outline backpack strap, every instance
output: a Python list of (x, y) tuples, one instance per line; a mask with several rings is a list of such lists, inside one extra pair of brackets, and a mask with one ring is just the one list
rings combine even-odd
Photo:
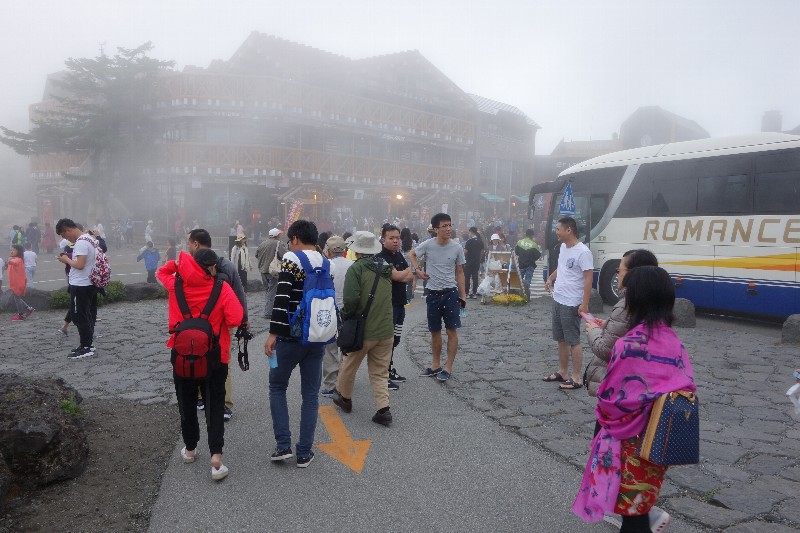
[(306, 274), (308, 274), (314, 270), (305, 252), (300, 250), (294, 252), (300, 261), (302, 267)]
[(208, 319), (208, 318), (213, 311), (216, 305), (221, 293), (223, 281), (219, 280), (215, 280), (213, 288), (209, 298), (207, 302), (200, 315), (200, 318)]
[(375, 258), (376, 270), (374, 282), (366, 304), (361, 316), (366, 319), (370, 309), (377, 287), (380, 276), (380, 272), (383, 266), (383, 258)]
[(183, 319), (187, 319), (192, 318), (191, 312), (188, 305), (183, 288), (183, 283), (182, 279), (179, 274), (176, 273), (175, 291), (176, 301), (183, 317)]

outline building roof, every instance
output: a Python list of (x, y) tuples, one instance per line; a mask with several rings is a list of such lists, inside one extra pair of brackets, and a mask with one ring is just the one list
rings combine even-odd
[(552, 151), (550, 155), (574, 158), (582, 158), (586, 159), (613, 152), (621, 150), (623, 147), (622, 142), (618, 139), (591, 140), (587, 141), (565, 141), (562, 139), (556, 147)]
[(511, 105), (473, 94), (468, 94), (476, 104), (479, 111), (487, 114), (496, 115), (500, 112), (504, 112), (516, 115), (524, 118), (527, 124), (537, 129), (541, 128), (536, 122), (516, 107)]
[(710, 137), (709, 133), (696, 122), (666, 110), (658, 106), (644, 106), (637, 109), (622, 123), (621, 130), (621, 136), (624, 135), (625, 127), (642, 118), (649, 119), (656, 117), (664, 118), (676, 127), (684, 130), (697, 138), (706, 138)]

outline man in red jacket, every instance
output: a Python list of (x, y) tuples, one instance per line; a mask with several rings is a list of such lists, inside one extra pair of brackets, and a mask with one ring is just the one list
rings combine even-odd
[[(205, 395), (207, 432), (209, 449), (211, 454), (212, 479), (219, 480), (227, 476), (228, 468), (222, 464), (222, 450), (224, 443), (224, 426), (225, 384), (230, 356), (231, 329), (242, 323), (243, 309), (231, 287), (226, 283), (222, 283), (220, 295), (216, 305), (208, 318), (214, 332), (219, 335), (221, 365), (215, 369), (210, 368), (207, 380), (184, 379), (174, 375), (178, 405), (181, 418), (181, 429), (185, 446), (181, 453), (184, 463), (194, 462), (199, 435), (196, 401), (199, 388)], [(181, 252), (177, 260), (168, 262), (158, 270), (157, 277), (169, 293), (169, 330), (174, 331), (183, 318), (175, 295), (176, 273), (182, 279), (185, 298), (192, 315), (199, 315), (208, 300), (214, 287), (218, 257), (212, 249), (197, 250), (194, 256)], [(167, 347), (173, 347), (174, 333), (167, 342)]]

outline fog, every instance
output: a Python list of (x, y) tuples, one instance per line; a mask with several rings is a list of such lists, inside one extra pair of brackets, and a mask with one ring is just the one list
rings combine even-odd
[[(215, 58), (228, 59), (253, 29), (356, 59), (416, 48), (463, 90), (516, 106), (542, 126), (537, 135), (536, 153), (548, 154), (560, 140), (606, 139), (619, 130), (619, 124), (639, 106), (656, 105), (697, 122), (713, 136), (759, 131), (762, 112), (773, 108), (782, 111), (784, 130), (800, 126), (800, 105), (797, 94), (800, 78), (796, 55), (800, 45), (800, 2), (789, 0), (754, 2), (750, 0), (621, 2), (588, 0), (558, 2), (526, 0), (487, 2), (460, 0), (271, 1), (157, 0), (117, 1), (101, 0), (3, 0), (0, 10), (0, 72), (4, 81), (0, 109), (0, 126), (27, 130), (27, 106), (40, 100), (47, 74), (62, 69), (66, 57), (95, 57), (102, 46), (109, 52), (153, 41), (153, 57), (175, 61), (178, 69), (190, 64), (205, 67)], [(26, 162), (0, 145), (0, 179), (6, 192), (13, 182), (22, 202), (28, 191)]]

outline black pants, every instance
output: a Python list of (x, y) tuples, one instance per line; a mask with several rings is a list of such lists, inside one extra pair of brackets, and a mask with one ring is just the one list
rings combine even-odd
[(248, 277), (247, 270), (238, 270), (238, 273), (240, 277), (244, 291), (247, 292), (247, 285)]
[(228, 373), (228, 365), (224, 364), (219, 368), (212, 371), (206, 381), (183, 379), (174, 374), (174, 380), (181, 423), (181, 430), (184, 443), (188, 451), (195, 450), (200, 437), (197, 406), (198, 388), (204, 401), (208, 444), (211, 455), (222, 452), (224, 444), (224, 425), (225, 383)]
[(389, 367), (390, 371), (394, 368), (393, 361), (393, 354), (394, 350), (400, 343), (405, 316), (405, 307), (401, 305), (392, 305), (393, 313), (393, 317), (394, 333), (392, 351), (392, 356), (390, 360), (390, 365)]
[(71, 305), (71, 310), (72, 320), (79, 333), (81, 347), (88, 347), (93, 345), (94, 328), (97, 314), (97, 289), (94, 285), (84, 286), (76, 286), (70, 285)]
[(156, 270), (147, 270), (148, 275), (147, 278), (147, 283), (157, 283), (155, 275), (156, 274)]
[[(480, 264), (473, 265), (469, 264), (464, 264), (465, 284), (465, 293), (469, 295), (470, 294), (476, 294), (478, 283), (480, 267)], [(470, 282), (472, 282), (472, 289), (470, 292)]]
[(620, 529), (620, 533), (651, 533), (651, 530), (649, 526), (649, 515), (622, 516), (622, 524)]

